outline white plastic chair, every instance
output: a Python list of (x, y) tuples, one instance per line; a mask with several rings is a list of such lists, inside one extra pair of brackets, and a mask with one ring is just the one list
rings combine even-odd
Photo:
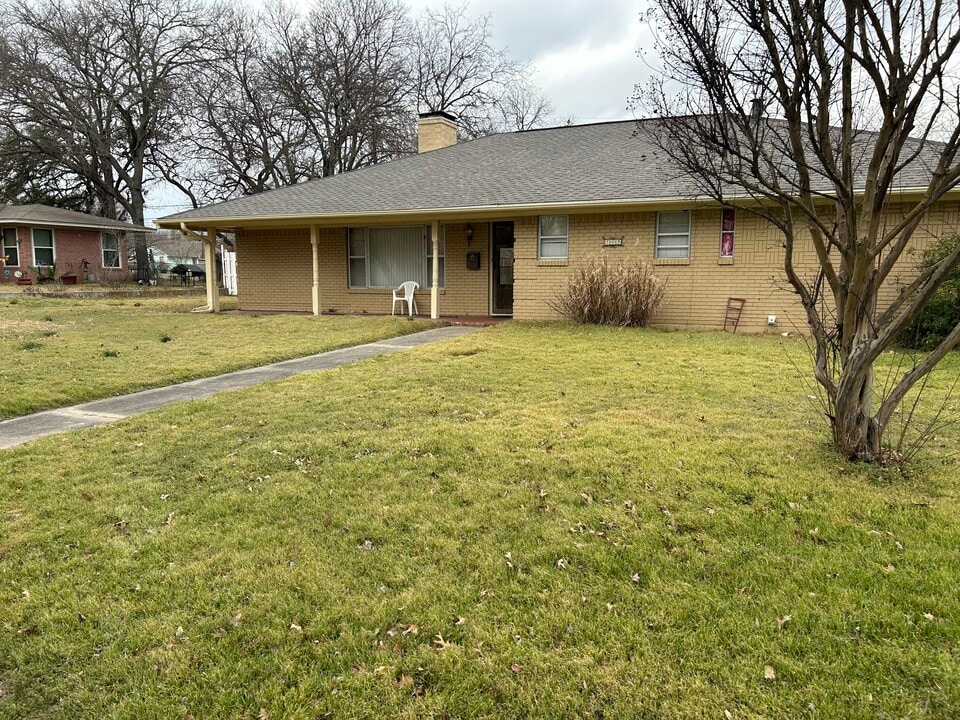
[[(393, 303), (391, 311), (392, 316), (395, 314), (396, 304), (406, 302), (409, 316), (412, 317), (417, 311), (416, 303), (414, 293), (419, 288), (419, 284), (414, 281), (408, 281), (403, 283), (397, 288), (392, 291), (392, 297)], [(403, 308), (401, 304), (401, 312)]]

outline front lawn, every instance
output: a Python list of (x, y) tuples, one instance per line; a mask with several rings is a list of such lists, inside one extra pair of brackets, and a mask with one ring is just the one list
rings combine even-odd
[[(121, 299), (61, 299), (24, 297), (0, 300), (0, 355), (4, 360), (0, 369), (0, 419), (221, 373), (391, 337), (432, 327), (429, 321), (386, 317), (275, 315), (210, 315), (189, 312), (205, 301), (202, 297)], [(236, 306), (234, 298), (223, 298), (224, 310)]]
[[(513, 323), (418, 350), (163, 409), (106, 427), (47, 438), (0, 454), (0, 609), (0, 716), (57, 718), (704, 717), (954, 717), (960, 702), (960, 510), (956, 430), (933, 440), (905, 474), (841, 462), (825, 444), (825, 425), (791, 363), (805, 363), (802, 343), (774, 339)], [(960, 374), (957, 354), (932, 384), (942, 391)]]

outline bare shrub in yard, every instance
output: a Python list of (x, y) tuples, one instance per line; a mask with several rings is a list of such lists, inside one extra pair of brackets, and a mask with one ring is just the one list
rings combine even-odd
[(566, 318), (577, 322), (619, 326), (646, 326), (662, 304), (665, 288), (663, 281), (654, 274), (650, 266), (641, 262), (611, 264), (604, 260), (595, 260), (574, 272), (568, 285), (555, 300), (549, 303), (550, 307)]

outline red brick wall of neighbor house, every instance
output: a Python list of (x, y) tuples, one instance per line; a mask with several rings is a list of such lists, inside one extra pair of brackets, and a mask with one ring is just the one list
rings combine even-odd
[[(87, 273), (95, 275), (98, 280), (107, 280), (127, 273), (126, 251), (121, 240), (120, 260), (121, 268), (102, 268), (101, 232), (97, 231), (54, 227), (54, 255), (58, 277), (67, 274), (76, 274), (80, 280), (84, 280), (81, 268), (84, 259), (88, 262)], [(3, 269), (10, 271), (10, 278), (5, 271), (0, 273), (0, 282), (15, 282), (12, 272), (18, 269), (30, 272), (29, 268), (34, 265), (32, 238), (32, 226), (18, 226), (18, 231), (20, 262), (19, 266), (8, 266)]]

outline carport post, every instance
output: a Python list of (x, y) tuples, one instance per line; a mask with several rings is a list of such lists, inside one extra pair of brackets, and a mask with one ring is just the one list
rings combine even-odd
[(207, 237), (204, 243), (205, 272), (207, 304), (211, 312), (218, 313), (220, 309), (219, 296), (215, 250), (216, 250), (216, 227), (209, 227), (207, 230)]
[(431, 227), (432, 253), (432, 275), (431, 298), (431, 319), (439, 319), (439, 271), (440, 229), (440, 224), (438, 220), (433, 220)]
[(320, 297), (320, 279), (319, 256), (319, 230), (317, 225), (312, 225), (310, 229), (310, 233), (312, 249), (312, 270), (313, 274), (312, 295), (312, 309), (313, 315), (317, 316), (321, 314)]

